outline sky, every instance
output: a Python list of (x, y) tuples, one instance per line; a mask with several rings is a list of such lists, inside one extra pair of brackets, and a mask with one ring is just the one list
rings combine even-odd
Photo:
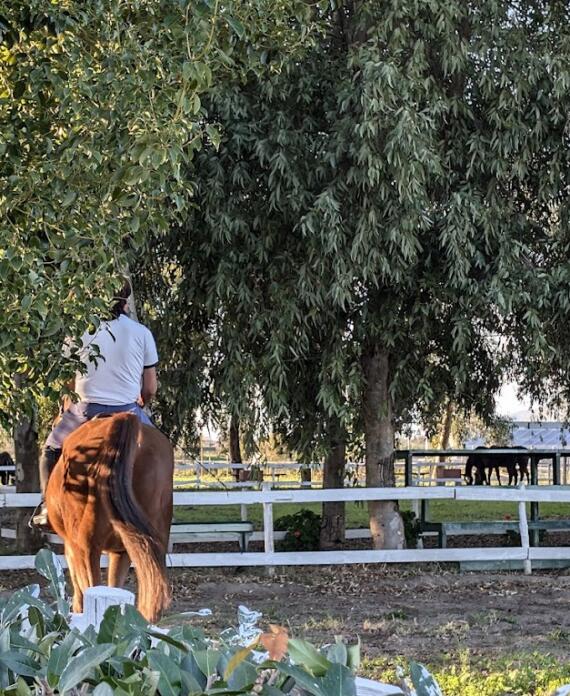
[[(511, 417), (518, 416), (517, 420), (525, 419), (523, 413), (530, 412), (531, 404), (530, 399), (520, 399), (517, 394), (518, 386), (516, 383), (506, 383), (501, 389), (496, 398), (497, 410), (498, 414)], [(530, 417), (530, 413), (527, 415)]]

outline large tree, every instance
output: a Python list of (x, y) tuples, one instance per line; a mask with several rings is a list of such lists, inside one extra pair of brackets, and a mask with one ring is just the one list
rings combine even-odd
[[(60, 354), (64, 337), (78, 337), (107, 311), (109, 300), (122, 283), (118, 273), (124, 273), (135, 257), (147, 253), (149, 240), (185, 218), (195, 190), (187, 167), (204, 141), (218, 144), (217, 129), (205, 122), (201, 97), (221, 84), (265, 69), (269, 50), (277, 61), (280, 55), (302, 50), (310, 23), (296, 21), (308, 16), (305, 2), (190, 0), (148, 0), (85, 2), (77, 0), (15, 2), (0, 0), (0, 282), (0, 423), (6, 426), (16, 423), (15, 435), (18, 490), (37, 490), (37, 399), (56, 401), (65, 382), (79, 366), (76, 353), (68, 361)], [(19, 532), (20, 546), (30, 540)]]
[[(205, 124), (201, 96), (225, 81), (264, 69), (269, 49), (274, 56), (301, 48), (308, 25), (294, 19), (308, 15), (305, 3), (258, 0), (251, 2), (152, 0), (95, 2), (33, 0), (27, 3), (0, 1), (0, 219), (0, 375), (0, 418), (8, 421), (22, 401), (45, 393), (54, 398), (60, 377), (69, 375), (75, 366), (58, 359), (63, 335), (79, 336), (98, 317), (120, 282), (115, 277), (138, 254), (144, 253), (149, 239), (185, 217), (195, 189), (186, 167), (205, 140), (218, 143), (217, 130)], [(26, 373), (25, 390), (14, 389), (13, 375)]]
[[(207, 102), (208, 117), (222, 128), (219, 153), (208, 147), (196, 156), (196, 206), (184, 226), (172, 229), (160, 253), (172, 270), (168, 292), (188, 318), (189, 337), (202, 325), (200, 346), (180, 333), (164, 342), (164, 353), (172, 339), (185, 356), (202, 355), (207, 391), (223, 386), (223, 396), (249, 417), (285, 422), (299, 405), (296, 369), (316, 357), (307, 409), (318, 403), (324, 418), (338, 415), (346, 426), (359, 418), (366, 445), (367, 484), (393, 486), (394, 427), (411, 413), (429, 414), (448, 399), (486, 414), (493, 410), (493, 395), (519, 344), (544, 344), (533, 305), (543, 303), (549, 289), (537, 282), (537, 272), (559, 235), (565, 236), (565, 216), (546, 212), (563, 208), (568, 169), (568, 51), (567, 3), (526, 0), (517, 4), (499, 0), (487, 3), (347, 2), (333, 10), (320, 6), (313, 11), (320, 28), (318, 45), (301, 59), (290, 61), (281, 72), (213, 93)], [(371, 527), (376, 547), (396, 547), (404, 542), (396, 503), (371, 503)], [(318, 338), (328, 336), (324, 353)]]

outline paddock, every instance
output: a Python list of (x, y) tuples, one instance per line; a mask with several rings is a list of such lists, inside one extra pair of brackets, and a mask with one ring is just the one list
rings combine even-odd
[[(174, 597), (172, 613), (192, 611), (205, 607), (212, 609), (212, 617), (190, 620), (215, 631), (232, 624), (237, 604), (244, 604), (262, 612), (266, 621), (287, 626), (293, 634), (321, 644), (335, 634), (362, 638), (364, 662), (359, 673), (371, 679), (393, 683), (393, 669), (400, 660), (413, 657), (433, 666), (449, 661), (491, 654), (522, 671), (539, 644), (543, 652), (562, 657), (567, 649), (570, 626), (567, 596), (570, 589), (570, 574), (567, 570), (545, 571), (537, 567), (544, 561), (570, 563), (570, 544), (564, 539), (562, 545), (532, 546), (532, 522), (527, 514), (532, 504), (566, 506), (570, 501), (570, 486), (539, 485), (515, 488), (493, 486), (429, 485), (376, 489), (358, 487), (333, 490), (273, 487), (271, 481), (240, 489), (175, 491), (175, 510), (202, 509), (208, 518), (216, 510), (231, 508), (253, 519), (255, 510), (261, 509), (262, 526), (253, 531), (250, 542), (262, 550), (236, 551), (237, 539), (217, 539), (216, 551), (208, 538), (196, 539), (197, 552), (169, 553), (168, 561)], [(360, 548), (329, 552), (282, 552), (275, 549), (281, 535), (274, 528), (275, 511), (282, 505), (316, 506), (327, 500), (343, 500), (352, 505), (378, 499), (395, 499), (419, 509), (443, 504), (460, 509), (473, 504), (481, 507), (508, 504), (518, 510), (518, 517), (504, 524), (516, 529), (520, 542), (506, 546), (505, 539), (484, 534), (468, 539), (463, 534), (451, 535), (447, 548), (422, 548), (399, 551), (375, 551), (364, 547), (368, 530), (354, 530)], [(33, 556), (0, 556), (0, 583), (4, 591), (38, 579), (32, 569)], [(473, 561), (516, 564), (526, 572), (458, 573), (458, 564)], [(19, 494), (4, 490), (0, 495), (0, 510), (35, 506), (37, 494)], [(132, 572), (128, 589), (136, 590)]]

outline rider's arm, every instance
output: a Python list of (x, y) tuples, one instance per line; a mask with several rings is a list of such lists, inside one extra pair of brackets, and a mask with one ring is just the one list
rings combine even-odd
[(157, 378), (156, 367), (150, 367), (144, 368), (142, 380), (141, 397), (144, 405), (148, 404), (156, 394), (157, 390)]

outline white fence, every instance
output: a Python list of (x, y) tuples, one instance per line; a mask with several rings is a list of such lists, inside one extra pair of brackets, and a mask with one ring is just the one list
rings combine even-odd
[[(570, 560), (570, 547), (547, 547), (535, 548), (530, 546), (525, 503), (531, 502), (553, 502), (570, 503), (570, 488), (562, 486), (517, 488), (473, 487), (358, 488), (315, 490), (270, 490), (270, 484), (265, 484), (262, 491), (198, 492), (175, 492), (174, 506), (189, 506), (262, 505), (264, 551), (240, 553), (174, 553), (167, 556), (170, 567), (218, 567), (241, 566), (319, 565), (374, 563), (457, 562), (466, 561), (523, 561), (526, 573), (530, 572), (532, 560), (553, 559)], [(273, 506), (285, 503), (305, 504), (333, 501), (408, 500), (445, 500), (459, 501), (504, 502), (518, 503), (521, 547), (462, 548), (387, 550), (355, 550), (308, 552), (276, 552), (274, 548)], [(33, 507), (39, 502), (39, 494), (0, 493), (0, 508)], [(34, 567), (34, 556), (0, 556), (0, 571)]]
[[(177, 476), (174, 483), (175, 488), (211, 488), (238, 489), (257, 488), (260, 482), (256, 480), (228, 480), (227, 474), (236, 471), (252, 472), (252, 463), (231, 463), (227, 461), (206, 461), (177, 459), (175, 463)], [(453, 458), (442, 461), (443, 451), (421, 450), (418, 459), (413, 451), (414, 458), (410, 465), (411, 475), (410, 485), (428, 486), (463, 483), (463, 473), (466, 459), (472, 451), (453, 451)], [(263, 481), (271, 483), (273, 488), (288, 487), (312, 488), (321, 486), (322, 472), (322, 463), (314, 462), (308, 465), (312, 475), (312, 480), (308, 481), (299, 480), (300, 462), (265, 462), (259, 466), (263, 474)], [(559, 482), (565, 485), (570, 481), (570, 465), (569, 458), (561, 449), (560, 468), (560, 477), (558, 481), (554, 481), (554, 468), (552, 464), (553, 453), (542, 449), (543, 457), (537, 464), (537, 482), (548, 485)], [(351, 475), (353, 483), (364, 486), (365, 474), (364, 462), (347, 462), (346, 471)], [(401, 454), (394, 462), (397, 482), (404, 481), (406, 465)], [(0, 466), (0, 473), (7, 472), (14, 475), (15, 466)], [(14, 492), (14, 488), (8, 485), (0, 486), (0, 492)], [(193, 476), (179, 480), (179, 474), (189, 474)], [(217, 474), (222, 472), (227, 475), (222, 479)], [(533, 450), (528, 450), (529, 455), (533, 454)], [(500, 453), (505, 450), (493, 450)]]

